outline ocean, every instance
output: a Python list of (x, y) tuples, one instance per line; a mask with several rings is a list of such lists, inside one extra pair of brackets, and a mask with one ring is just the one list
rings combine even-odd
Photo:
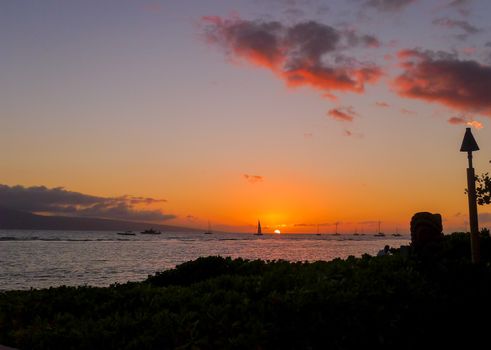
[(209, 235), (198, 233), (163, 233), (159, 235), (146, 235), (138, 233), (133, 236), (123, 236), (111, 231), (50, 231), (0, 230), (0, 290), (20, 290), (45, 288), (61, 286), (108, 286), (115, 283), (124, 283), (130, 281), (142, 281), (155, 272), (172, 268), (181, 263), (201, 257), (218, 255), (251, 259), (301, 261), (331, 260), (337, 258), (346, 258), (351, 255), (359, 257), (365, 254), (374, 255), (386, 245), (396, 248), (410, 243), (409, 235), (376, 237), (371, 234), (360, 235), (306, 234), (284, 234), (280, 235), (266, 234), (262, 236), (239, 233), (216, 233)]

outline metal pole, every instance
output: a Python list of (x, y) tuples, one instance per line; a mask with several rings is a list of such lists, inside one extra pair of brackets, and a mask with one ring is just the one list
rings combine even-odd
[(476, 264), (480, 262), (479, 232), (478, 225), (478, 218), (476, 198), (475, 178), (475, 174), (474, 169), (472, 163), (472, 152), (469, 150), (468, 155), (469, 166), (467, 169), (468, 195), (469, 212), (470, 226), (471, 250), (472, 263)]

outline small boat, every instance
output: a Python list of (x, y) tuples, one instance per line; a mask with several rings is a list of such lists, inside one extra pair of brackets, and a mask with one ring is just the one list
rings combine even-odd
[(397, 225), (396, 228), (395, 233), (392, 234), (393, 237), (400, 237), (401, 235), (398, 230), (398, 229)]
[(118, 235), (124, 235), (128, 236), (132, 235), (130, 236), (137, 235), (132, 231), (125, 231), (123, 232), (117, 232)]
[(381, 232), (381, 222), (379, 219), (378, 224), (378, 233), (374, 234), (375, 237), (384, 237), (385, 235), (385, 234)]
[(161, 234), (161, 232), (159, 231), (157, 231), (152, 228), (150, 229), (149, 229), (139, 232), (142, 234)]
[(340, 234), (338, 231), (338, 226), (339, 222), (336, 222), (335, 225), (335, 233), (332, 235), (337, 236), (341, 235)]
[(203, 233), (206, 234), (211, 234), (214, 232), (212, 232), (210, 223), (208, 220), (208, 230)]
[(262, 233), (261, 224), (259, 220), (258, 219), (257, 233), (253, 234), (256, 235), (263, 235)]

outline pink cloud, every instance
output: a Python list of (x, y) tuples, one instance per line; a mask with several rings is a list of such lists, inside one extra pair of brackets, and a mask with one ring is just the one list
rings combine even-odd
[[(271, 70), (290, 87), (296, 87), (305, 86), (322, 91), (324, 95), (333, 98), (332, 91), (345, 91), (363, 93), (366, 85), (376, 83), (383, 74), (380, 68), (374, 64), (358, 62), (354, 59), (340, 58), (339, 52), (342, 48), (356, 46), (376, 46), (378, 40), (372, 36), (353, 33), (341, 32), (330, 26), (313, 21), (299, 23), (292, 26), (285, 26), (279, 22), (249, 21), (237, 18), (225, 19), (218, 17), (205, 17), (202, 21), (204, 25), (204, 34), (207, 41), (224, 49), (227, 55), (233, 59), (243, 60), (253, 65)], [(334, 60), (325, 60), (326, 56), (331, 56)]]
[(455, 116), (448, 119), (448, 122), (453, 125), (459, 125), (466, 124), (467, 122), (464, 118), (460, 117), (455, 117)]
[(413, 115), (417, 114), (416, 112), (405, 108), (401, 108), (400, 112), (403, 114), (408, 115)]
[(482, 129), (484, 127), (482, 123), (478, 121), (472, 120), (473, 121), (468, 121), (466, 124), (466, 125), (474, 127), (476, 129)]
[(470, 120), (470, 119), (464, 116), (455, 116), (448, 119), (448, 123), (452, 124), (453, 125), (465, 125), (470, 126), (478, 130), (483, 128), (484, 127), (482, 123), (478, 121), (474, 120)]
[(400, 96), (428, 101), (445, 105), (459, 111), (468, 112), (477, 112), (491, 116), (491, 78), (491, 67), (483, 65), (471, 60), (460, 60), (451, 55), (439, 54), (414, 50), (403, 50), (398, 55), (404, 72), (393, 81), (396, 91)]
[(353, 107), (349, 106), (350, 107), (344, 107), (336, 108), (332, 109), (327, 112), (327, 115), (334, 119), (338, 121), (345, 122), (349, 122), (353, 121), (353, 120), (357, 114), (354, 110)]

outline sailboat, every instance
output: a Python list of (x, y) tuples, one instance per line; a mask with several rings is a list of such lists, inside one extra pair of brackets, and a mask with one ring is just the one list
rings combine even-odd
[(383, 237), (386, 235), (382, 232), (381, 231), (381, 222), (379, 219), (378, 224), (378, 233), (374, 234), (374, 236), (379, 237)]
[(358, 229), (357, 231), (357, 226), (355, 226), (355, 231), (353, 235), (355, 236), (359, 236)]
[(144, 229), (146, 230), (139, 232), (142, 234), (161, 234), (161, 231), (157, 231), (152, 228), (148, 229)]
[(340, 234), (338, 231), (338, 226), (339, 222), (336, 222), (335, 225), (335, 231), (334, 235), (337, 236), (341, 235)]
[(211, 229), (211, 225), (209, 220), (208, 223), (208, 230), (203, 233), (206, 234), (211, 234), (213, 233)]
[(253, 234), (256, 235), (263, 235), (262, 233), (261, 224), (259, 220), (258, 219), (257, 233)]
[(396, 237), (400, 237), (401, 235), (398, 231), (398, 226), (396, 226), (395, 233), (392, 234), (392, 236)]

